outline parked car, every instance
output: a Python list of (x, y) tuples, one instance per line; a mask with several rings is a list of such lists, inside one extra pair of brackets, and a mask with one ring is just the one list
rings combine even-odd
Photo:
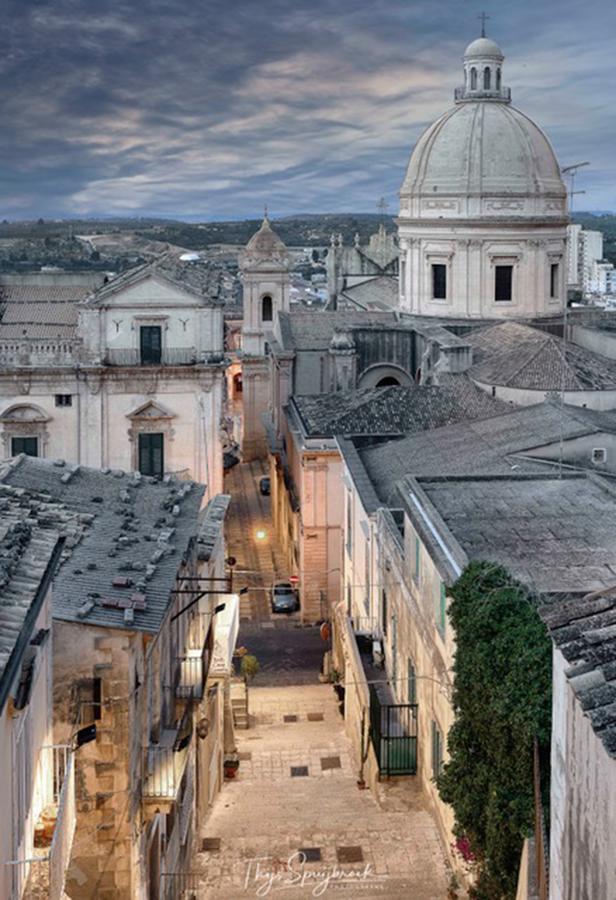
[(259, 484), (259, 490), (262, 496), (269, 496), (271, 491), (270, 476), (265, 476), (260, 479)]
[(299, 598), (296, 590), (289, 582), (280, 582), (273, 585), (271, 592), (271, 608), (273, 613), (290, 613), (296, 611), (299, 607)]

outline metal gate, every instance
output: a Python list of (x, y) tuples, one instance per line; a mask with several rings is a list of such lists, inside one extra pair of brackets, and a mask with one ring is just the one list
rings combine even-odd
[(372, 740), (379, 765), (380, 775), (394, 775), (417, 774), (417, 704), (382, 704), (375, 687), (370, 685), (370, 716)]

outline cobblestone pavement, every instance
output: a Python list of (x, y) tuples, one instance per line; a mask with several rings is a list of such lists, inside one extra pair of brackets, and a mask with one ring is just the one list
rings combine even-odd
[[(411, 779), (405, 779), (402, 793), (398, 785), (384, 786), (378, 802), (368, 790), (357, 789), (356, 769), (331, 685), (277, 687), (250, 688), (251, 729), (236, 733), (241, 762), (236, 780), (226, 782), (202, 831), (194, 866), (199, 900), (238, 900), (242, 898), (270, 896), (280, 900), (301, 900), (315, 896), (399, 900), (445, 900), (448, 876), (436, 827)], [(201, 850), (203, 839), (218, 849)], [(305, 863), (296, 854), (307, 850)]]

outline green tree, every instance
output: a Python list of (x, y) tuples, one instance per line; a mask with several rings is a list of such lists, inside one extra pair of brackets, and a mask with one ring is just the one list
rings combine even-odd
[(533, 785), (533, 744), (535, 736), (544, 747), (549, 743), (551, 723), (551, 643), (536, 610), (536, 600), (502, 568), (486, 562), (472, 562), (452, 588), (449, 615), (456, 637), (453, 701), (455, 720), (447, 738), (450, 758), (436, 782), (442, 799), (455, 809), (455, 832), (460, 844), (471, 848), (477, 877), (476, 900), (509, 900), (515, 896), (522, 842), (532, 829), (534, 812)]

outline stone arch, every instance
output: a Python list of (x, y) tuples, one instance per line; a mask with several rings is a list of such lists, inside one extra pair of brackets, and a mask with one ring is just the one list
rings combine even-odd
[[(378, 363), (371, 366), (362, 373), (358, 381), (358, 389), (365, 389), (396, 384), (402, 386), (408, 386), (412, 384), (412, 379), (408, 373), (402, 368), (396, 365), (388, 363)], [(386, 384), (381, 383), (386, 380)]]
[(489, 66), (485, 66), (483, 74), (483, 90), (491, 90), (491, 70)]
[(470, 90), (477, 90), (477, 71), (475, 67), (472, 67), (470, 71)]

